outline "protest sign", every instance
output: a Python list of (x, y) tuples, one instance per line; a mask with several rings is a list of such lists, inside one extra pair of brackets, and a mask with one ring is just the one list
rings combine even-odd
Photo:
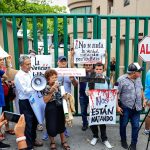
[(98, 89), (100, 90), (92, 90), (88, 91), (90, 92), (89, 100), (90, 108), (89, 122), (89, 126), (93, 125), (106, 124), (115, 124), (116, 122), (116, 104), (117, 94), (117, 90), (102, 90)]
[[(37, 75), (41, 75), (44, 74), (47, 69), (51, 68), (52, 64), (52, 60), (51, 55), (25, 55), (28, 56), (31, 58), (31, 71), (33, 74), (33, 76)], [(22, 56), (25, 54), (20, 55)]]
[(4, 51), (4, 50), (0, 45), (0, 58), (4, 58), (10, 56), (8, 53)]
[(85, 68), (52, 68), (57, 71), (59, 77), (60, 76), (77, 76), (75, 77), (79, 76), (81, 77), (82, 76), (86, 76)]
[(105, 58), (106, 44), (106, 40), (104, 39), (75, 39), (74, 42), (74, 53), (75, 51), (74, 58), (74, 63), (80, 64), (91, 63), (89, 64), (94, 64), (98, 62), (100, 62), (104, 64), (105, 64)]

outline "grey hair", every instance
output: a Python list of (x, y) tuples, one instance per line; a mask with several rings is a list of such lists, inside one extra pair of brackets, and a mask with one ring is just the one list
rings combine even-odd
[(25, 60), (28, 59), (29, 59), (31, 58), (25, 55), (23, 57), (22, 55), (19, 59), (19, 64), (22, 65), (23, 65)]

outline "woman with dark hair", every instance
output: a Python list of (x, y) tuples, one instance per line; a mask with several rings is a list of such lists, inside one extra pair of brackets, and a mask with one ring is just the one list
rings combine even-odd
[(45, 72), (45, 77), (48, 83), (47, 87), (44, 90), (44, 100), (46, 104), (45, 112), (46, 126), (47, 131), (50, 139), (51, 144), (50, 145), (51, 150), (56, 150), (56, 146), (55, 139), (54, 139), (57, 134), (60, 134), (61, 143), (63, 148), (66, 150), (70, 150), (70, 147), (65, 140), (65, 134), (64, 136), (65, 126), (65, 119), (62, 102), (62, 97), (59, 89), (59, 85), (57, 81), (58, 78), (57, 73), (55, 70), (50, 70), (50, 69)]

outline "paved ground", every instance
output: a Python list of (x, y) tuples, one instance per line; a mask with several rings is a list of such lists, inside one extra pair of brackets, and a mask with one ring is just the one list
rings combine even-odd
[[(107, 150), (100, 140), (98, 142), (96, 145), (97, 146), (91, 146), (89, 143), (89, 142), (92, 137), (92, 135), (90, 129), (89, 129), (86, 131), (81, 131), (81, 117), (75, 117), (74, 119), (74, 123), (72, 128), (68, 128), (69, 132), (70, 132), (70, 136), (67, 140), (71, 147), (71, 150)], [(107, 128), (107, 133), (110, 143), (115, 147), (111, 150), (123, 150), (120, 145), (119, 131), (118, 124), (114, 125), (108, 125)], [(148, 137), (143, 134), (143, 128), (142, 128), (139, 133), (139, 137), (138, 146), (137, 150), (145, 150), (148, 138)], [(7, 149), (10, 150), (16, 150), (17, 148), (15, 140), (15, 136), (10, 135), (6, 134), (6, 140), (3, 142), (11, 144), (11, 148)], [(35, 150), (49, 150), (49, 139), (48, 141), (44, 141), (44, 146), (39, 148), (35, 148)], [(58, 150), (62, 150), (62, 148), (60, 145), (59, 135), (58, 137), (57, 135), (57, 146)], [(130, 124), (127, 129), (128, 139), (128, 143), (130, 143)], [(37, 131), (39, 139), (40, 138), (42, 137), (42, 133), (41, 131)], [(150, 150), (150, 143), (149, 145), (149, 150)]]

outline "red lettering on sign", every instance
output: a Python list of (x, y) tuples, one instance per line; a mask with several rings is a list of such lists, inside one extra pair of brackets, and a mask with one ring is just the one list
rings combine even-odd
[(148, 46), (148, 44), (144, 45), (146, 44), (142, 44), (140, 52), (140, 54), (150, 54), (149, 44)]
[(144, 44), (142, 44), (140, 52), (140, 54), (145, 54), (145, 49)]
[(150, 54), (150, 50), (147, 48), (149, 48), (147, 43), (146, 45), (146, 54)]

